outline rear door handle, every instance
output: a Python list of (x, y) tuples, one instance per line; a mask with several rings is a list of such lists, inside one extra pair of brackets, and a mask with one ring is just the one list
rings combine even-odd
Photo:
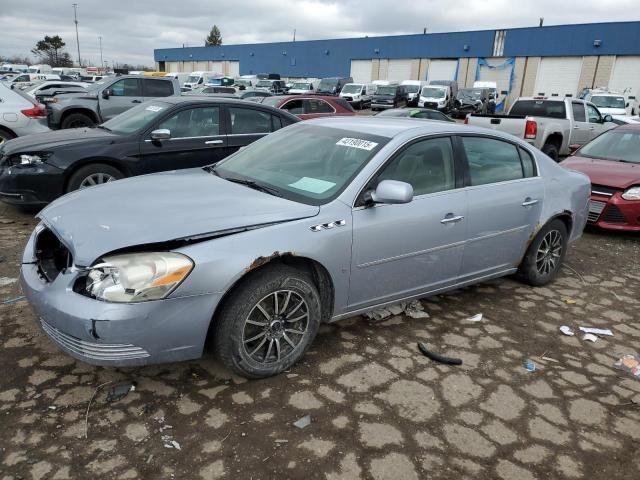
[(523, 203), (521, 205), (524, 207), (531, 206), (536, 204), (540, 201), (539, 200), (530, 198), (531, 197), (527, 197)]
[(134, 100), (130, 103), (142, 103), (142, 101), (140, 100)]
[(439, 222), (442, 224), (455, 223), (456, 223), (464, 219), (464, 216), (453, 216), (453, 214), (449, 214)]
[(208, 141), (203, 142), (207, 145), (222, 144), (223, 142), (223, 140), (211, 140), (209, 141)]

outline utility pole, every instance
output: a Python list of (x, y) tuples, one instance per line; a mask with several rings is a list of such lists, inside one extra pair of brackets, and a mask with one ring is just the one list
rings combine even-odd
[(77, 9), (78, 5), (77, 3), (73, 3), (72, 5), (74, 10), (74, 19), (76, 34), (77, 45), (78, 57), (78, 64), (80, 68), (81, 66), (81, 59), (80, 52), (79, 39), (78, 30)]
[(293, 42), (297, 41), (296, 40), (296, 29), (294, 29), (293, 36)]
[(102, 36), (98, 36), (100, 49), (100, 53), (101, 67), (102, 72), (100, 73), (103, 73), (104, 67), (103, 57), (102, 48)]

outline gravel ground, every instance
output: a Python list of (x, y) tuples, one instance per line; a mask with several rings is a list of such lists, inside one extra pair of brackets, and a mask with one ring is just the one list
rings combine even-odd
[[(625, 353), (639, 353), (640, 245), (637, 237), (590, 231), (569, 251), (568, 265), (555, 283), (545, 288), (532, 288), (506, 278), (421, 301), (430, 318), (417, 320), (401, 314), (375, 323), (359, 317), (323, 327), (313, 348), (299, 365), (279, 377), (249, 382), (228, 373), (209, 355), (198, 361), (133, 369), (105, 369), (82, 364), (61, 353), (39, 329), (26, 301), (0, 305), (0, 432), (0, 479), (134, 478), (343, 479), (457, 479), (471, 478), (517, 480), (540, 479), (637, 479), (640, 468), (640, 382), (611, 366)], [(22, 248), (35, 223), (31, 216), (0, 206), (0, 302), (21, 296), (17, 278)], [(610, 327), (615, 335), (593, 343), (559, 333), (561, 325)], [(416, 341), (424, 341), (435, 350), (464, 359), (460, 367), (432, 363), (417, 351)], [(119, 401), (108, 403), (105, 398), (112, 381), (137, 381), (137, 389)], [(309, 414), (312, 424), (301, 430), (292, 423)], [(527, 358), (537, 364), (534, 373), (524, 369)], [(466, 320), (479, 312), (485, 316), (478, 324)], [(87, 407), (95, 394), (87, 419)]]

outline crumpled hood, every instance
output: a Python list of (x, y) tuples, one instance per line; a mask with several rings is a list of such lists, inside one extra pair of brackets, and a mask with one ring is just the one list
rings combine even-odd
[(28, 135), (10, 140), (4, 146), (3, 150), (5, 155), (11, 155), (16, 153), (35, 152), (49, 151), (61, 147), (67, 147), (73, 144), (81, 143), (101, 138), (107, 140), (117, 138), (118, 136), (103, 129), (95, 128), (79, 128), (52, 131)]
[(589, 176), (592, 184), (607, 186), (614, 188), (625, 189), (634, 185), (640, 185), (640, 164), (627, 163), (575, 156), (568, 158), (562, 162), (562, 166), (568, 168), (579, 171)]
[(188, 238), (227, 230), (312, 217), (318, 214), (319, 207), (297, 203), (230, 182), (200, 169), (189, 169), (147, 175), (119, 181), (67, 194), (51, 204), (38, 215), (70, 249), (76, 266), (90, 266), (102, 255), (124, 248)]

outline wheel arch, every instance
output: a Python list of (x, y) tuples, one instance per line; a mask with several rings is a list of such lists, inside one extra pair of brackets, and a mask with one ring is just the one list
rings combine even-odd
[(63, 111), (60, 117), (59, 125), (61, 125), (68, 116), (72, 114), (82, 114), (87, 116), (91, 118), (96, 124), (100, 123), (98, 117), (96, 113), (90, 109), (79, 107), (72, 107)]
[(206, 344), (210, 344), (215, 330), (215, 320), (217, 316), (224, 307), (230, 295), (242, 284), (259, 272), (277, 265), (287, 265), (308, 273), (311, 277), (320, 295), (322, 310), (321, 323), (327, 323), (333, 315), (335, 299), (335, 291), (334, 282), (327, 268), (319, 262), (309, 257), (296, 255), (290, 252), (275, 252), (270, 257), (257, 257), (245, 270), (226, 290), (217, 305), (212, 315), (207, 333)]
[(2, 131), (7, 133), (15, 138), (17, 138), (17, 134), (5, 125), (0, 125), (0, 131)]
[(551, 144), (557, 147), (560, 152), (561, 146), (562, 148), (563, 137), (562, 133), (558, 132), (551, 132), (553, 133), (549, 134), (545, 140), (544, 144)]

